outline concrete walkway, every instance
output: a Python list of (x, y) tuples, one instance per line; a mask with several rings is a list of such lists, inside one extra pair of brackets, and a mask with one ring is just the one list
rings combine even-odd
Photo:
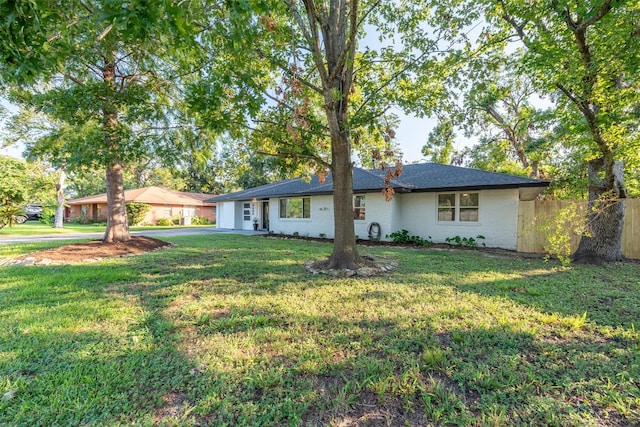
[[(192, 228), (182, 228), (153, 230), (131, 231), (131, 236), (164, 237), (194, 235), (229, 234), (254, 235), (267, 233), (262, 231), (225, 229), (220, 229), (213, 227), (196, 227)], [(0, 236), (0, 244), (8, 244), (40, 242), (45, 241), (67, 240), (90, 239), (101, 239), (104, 235), (103, 231), (98, 233), (81, 233), (59, 234), (49, 234), (25, 236), (8, 236), (6, 237)]]

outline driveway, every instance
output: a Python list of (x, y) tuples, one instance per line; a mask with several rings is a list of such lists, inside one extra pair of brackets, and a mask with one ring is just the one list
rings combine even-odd
[[(261, 234), (265, 233), (247, 230), (219, 229), (214, 227), (197, 227), (193, 228), (181, 228), (153, 230), (131, 231), (132, 236), (164, 237), (193, 235), (222, 234), (235, 234), (252, 235)], [(49, 234), (43, 235), (21, 236), (9, 237), (0, 237), (0, 244), (23, 243), (27, 243), (47, 241), (62, 240), (95, 239), (101, 239), (104, 235), (103, 231), (98, 233), (83, 233), (59, 234), (53, 235)]]

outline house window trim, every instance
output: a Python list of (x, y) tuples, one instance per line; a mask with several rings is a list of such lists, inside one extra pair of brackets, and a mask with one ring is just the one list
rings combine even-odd
[[(278, 219), (281, 221), (311, 221), (311, 197), (307, 196), (303, 196), (301, 197), (286, 197), (278, 199)], [(282, 202), (285, 200), (291, 200), (295, 199), (302, 199), (302, 217), (291, 217), (283, 216), (282, 207)], [(305, 200), (307, 200), (308, 206), (305, 211)], [(304, 217), (305, 212), (309, 215)]]
[[(451, 192), (446, 192), (436, 193), (436, 222), (443, 225), (447, 224), (450, 225), (467, 225), (471, 226), (480, 224), (481, 216), (481, 191), (453, 191)], [(439, 199), (441, 195), (451, 195), (452, 193), (455, 197), (455, 205), (453, 206), (454, 212), (454, 220), (439, 220), (439, 213), (441, 208)], [(477, 209), (477, 215), (478, 219), (474, 221), (464, 221), (460, 220), (460, 214), (462, 208), (467, 209)], [(476, 206), (461, 206), (461, 194), (478, 194), (478, 201)]]
[[(364, 194), (355, 194), (353, 197), (353, 217), (354, 221), (366, 221), (366, 195)], [(362, 218), (356, 217), (356, 211), (357, 209), (363, 212)], [(356, 207), (356, 199), (359, 198), (362, 200), (362, 204), (360, 206)]]

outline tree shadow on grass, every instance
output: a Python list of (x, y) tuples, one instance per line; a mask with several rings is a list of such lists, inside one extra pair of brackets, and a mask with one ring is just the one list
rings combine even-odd
[(542, 265), (529, 269), (515, 269), (508, 279), (471, 280), (464, 283), (452, 283), (455, 289), (465, 292), (472, 292), (483, 296), (505, 298), (547, 313), (556, 313), (567, 316), (580, 317), (586, 313), (586, 319), (602, 326), (622, 327), (629, 328), (637, 325), (640, 318), (640, 270), (639, 264), (621, 263), (605, 266), (575, 266), (568, 269), (545, 269)]
[[(195, 368), (193, 361), (176, 349), (176, 340), (169, 321), (137, 304), (104, 289), (125, 276), (111, 275), (101, 278), (94, 268), (87, 266), (68, 266), (64, 268), (40, 268), (47, 276), (47, 283), (61, 283), (58, 287), (48, 287), (40, 283), (25, 284), (18, 288), (6, 289), (2, 299), (9, 304), (2, 307), (3, 328), (0, 349), (0, 377), (4, 378), (2, 386), (12, 391), (12, 397), (0, 401), (0, 425), (69, 425), (150, 424), (167, 420), (177, 422), (189, 420), (188, 409), (191, 405), (185, 393), (198, 378), (189, 372)], [(69, 277), (83, 277), (81, 281), (64, 281)]]
[[(551, 294), (558, 277), (572, 283), (585, 276), (542, 271), (540, 264), (519, 265), (519, 276), (503, 280), (462, 281), (467, 275), (488, 272), (495, 266), (489, 261), (466, 267), (464, 261), (451, 266), (431, 254), (424, 257), (438, 273), (428, 277), (417, 272), (391, 274), (387, 279), (346, 282), (307, 275), (290, 248), (281, 246), (266, 256), (247, 258), (246, 248), (183, 249), (96, 264), (55, 268), (35, 267), (48, 279), (38, 285), (37, 293), (70, 277), (83, 277), (34, 305), (51, 317), (52, 332), (45, 334), (46, 320), (37, 328), (38, 334), (25, 351), (10, 348), (4, 366), (20, 366), (36, 359), (36, 367), (13, 369), (3, 367), (13, 382), (25, 381), (24, 399), (0, 403), (24, 411), (37, 405), (52, 417), (59, 410), (62, 423), (150, 423), (217, 425), (443, 425), (450, 424), (627, 425), (640, 422), (637, 400), (638, 344), (620, 337), (570, 333), (570, 324), (549, 324), (546, 333), (527, 332), (508, 316), (480, 325), (474, 323), (473, 311), (427, 299), (432, 294), (449, 292), (451, 301), (474, 293), (483, 310), (506, 297), (495, 290), (514, 292), (506, 299), (547, 312), (553, 311), (553, 297), (536, 299), (544, 290)], [(19, 306), (15, 309), (9, 343), (19, 343), (24, 324)], [(28, 294), (11, 287), (2, 296), (29, 310)], [(533, 276), (541, 281), (523, 301), (517, 301), (523, 292), (510, 290), (526, 285)], [(67, 333), (61, 325), (69, 314), (68, 325), (90, 318), (85, 330)], [(120, 305), (126, 312), (118, 322), (113, 313), (100, 315), (100, 306)], [(63, 392), (59, 402), (53, 400), (53, 388)], [(85, 392), (77, 387), (85, 380), (91, 385)], [(410, 292), (403, 296), (396, 292), (403, 286)], [(565, 314), (581, 313), (572, 305)], [(39, 377), (42, 391), (31, 385)], [(84, 395), (91, 406), (79, 404)], [(75, 305), (77, 309), (66, 312), (64, 307)]]

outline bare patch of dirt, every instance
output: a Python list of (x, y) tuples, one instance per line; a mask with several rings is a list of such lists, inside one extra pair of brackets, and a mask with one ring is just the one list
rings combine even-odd
[(166, 247), (172, 244), (161, 240), (143, 236), (135, 236), (126, 242), (105, 243), (100, 240), (96, 240), (82, 243), (75, 243), (47, 250), (31, 253), (17, 257), (12, 260), (12, 264), (30, 265), (35, 264), (66, 264), (79, 263), (113, 257), (119, 257), (140, 254)]
[(174, 418), (179, 416), (184, 403), (188, 403), (185, 394), (181, 392), (171, 393), (169, 395), (163, 396), (163, 406), (156, 411), (156, 415), (155, 419), (156, 423), (160, 423), (165, 420), (169, 418)]

